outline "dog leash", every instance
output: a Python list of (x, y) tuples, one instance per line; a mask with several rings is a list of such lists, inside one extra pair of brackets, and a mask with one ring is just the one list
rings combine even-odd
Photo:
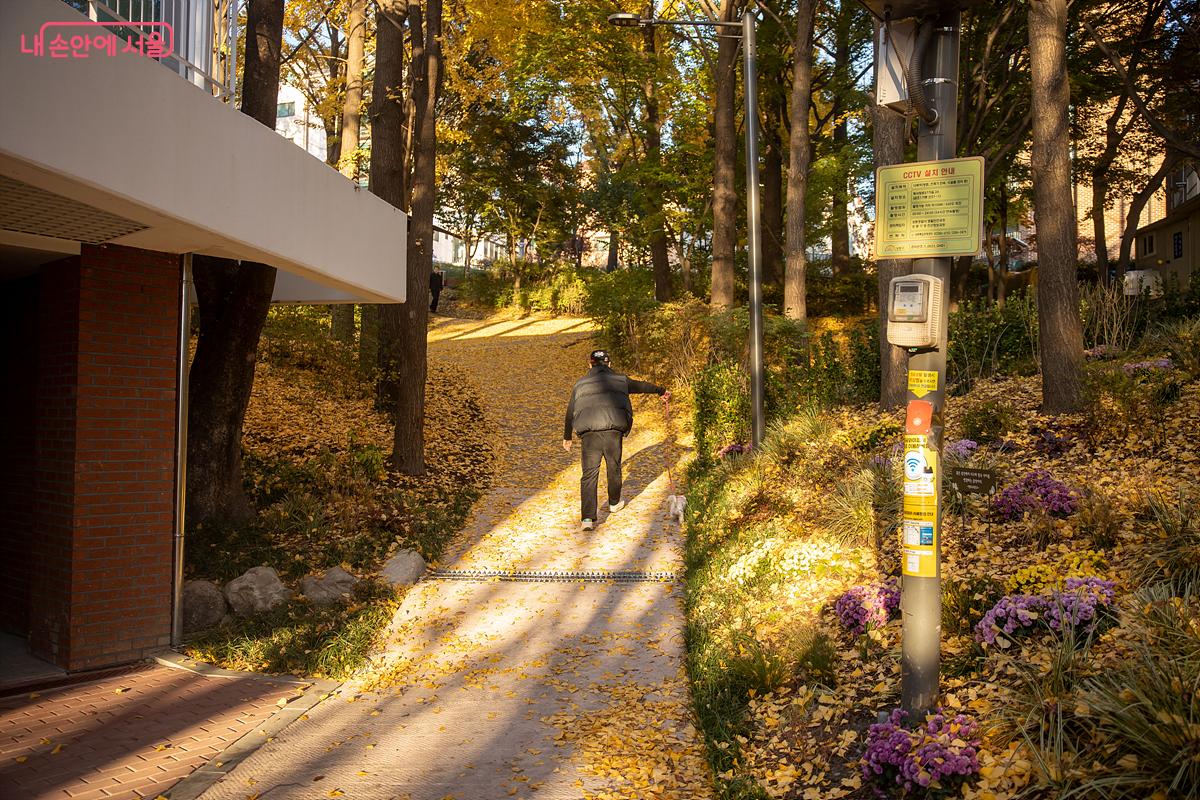
[[(673, 441), (674, 438), (674, 428), (670, 410), (669, 393), (663, 397), (664, 411), (667, 422), (668, 434)], [(678, 495), (677, 489), (673, 476), (673, 471), (671, 465), (671, 453), (667, 453), (666, 466), (668, 475), (670, 494), (672, 496)]]

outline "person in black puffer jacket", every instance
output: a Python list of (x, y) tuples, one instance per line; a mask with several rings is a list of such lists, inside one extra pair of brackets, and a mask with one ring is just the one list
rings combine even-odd
[(629, 395), (636, 393), (658, 394), (666, 399), (670, 396), (668, 390), (650, 383), (636, 380), (611, 370), (608, 352), (596, 349), (589, 356), (590, 370), (574, 386), (565, 417), (563, 448), (569, 452), (572, 442), (572, 433), (578, 434), (582, 443), (581, 507), (582, 530), (592, 530), (597, 517), (597, 495), (600, 464), (602, 458), (606, 465), (610, 512), (616, 512), (625, 506), (621, 498), (622, 480), (621, 464), (623, 437), (630, 432), (634, 420)]

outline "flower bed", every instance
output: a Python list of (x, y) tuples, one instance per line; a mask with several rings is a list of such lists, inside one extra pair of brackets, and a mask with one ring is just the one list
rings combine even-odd
[(877, 797), (947, 797), (960, 795), (962, 785), (979, 773), (977, 726), (976, 721), (965, 715), (947, 716), (940, 712), (929, 716), (923, 724), (912, 730), (905, 726), (906, 711), (897, 709), (891, 712), (888, 721), (871, 725), (861, 767), (864, 778), (873, 784)]
[(1077, 635), (1089, 636), (1106, 620), (1111, 620), (1116, 587), (1113, 581), (1095, 577), (1066, 578), (1063, 589), (1039, 595), (1010, 595), (1003, 598), (987, 612), (976, 627), (975, 639), (981, 644), (1008, 647), (1011, 638), (1031, 635), (1039, 629), (1046, 629), (1060, 633), (1072, 631)]
[(897, 579), (892, 577), (879, 584), (871, 586), (854, 586), (838, 597), (834, 604), (835, 614), (844, 629), (856, 635), (864, 634), (869, 628), (876, 629), (885, 625), (898, 612), (900, 603), (900, 588)]

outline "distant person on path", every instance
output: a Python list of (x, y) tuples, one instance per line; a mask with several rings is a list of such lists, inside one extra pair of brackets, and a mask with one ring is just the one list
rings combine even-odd
[(430, 312), (436, 312), (438, 308), (440, 294), (444, 286), (444, 274), (440, 267), (435, 267), (430, 278), (430, 289), (431, 295)]
[(611, 370), (608, 352), (596, 349), (589, 356), (590, 370), (575, 383), (565, 417), (563, 448), (567, 451), (571, 450), (573, 432), (579, 435), (582, 445), (581, 512), (583, 530), (592, 530), (597, 518), (597, 497), (599, 470), (602, 457), (606, 465), (610, 512), (616, 512), (625, 506), (621, 498), (622, 482), (621, 466), (623, 438), (632, 429), (633, 413), (629, 395), (635, 393), (658, 394), (666, 400), (670, 395), (666, 389), (650, 383), (636, 380)]

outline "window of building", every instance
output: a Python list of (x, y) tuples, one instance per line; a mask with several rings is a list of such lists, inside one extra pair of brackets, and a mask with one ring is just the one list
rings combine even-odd
[(280, 103), (277, 106), (277, 118), (282, 118), (295, 116), (295, 101), (290, 102)]
[(1155, 254), (1155, 236), (1152, 234), (1142, 236), (1141, 245), (1141, 256), (1147, 256)]
[(1183, 231), (1178, 231), (1173, 233), (1172, 242), (1172, 258), (1183, 258)]

